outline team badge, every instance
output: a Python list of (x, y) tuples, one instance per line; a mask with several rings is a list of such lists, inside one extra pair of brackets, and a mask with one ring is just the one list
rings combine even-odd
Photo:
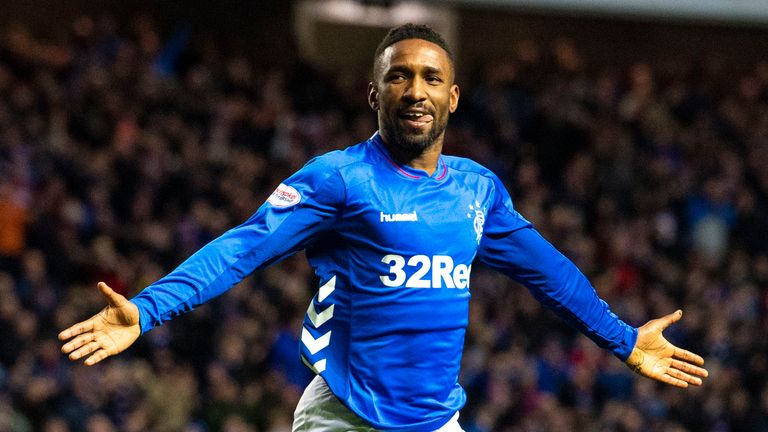
[(479, 202), (475, 201), (474, 204), (469, 204), (469, 208), (470, 212), (466, 216), (471, 219), (474, 215), (473, 225), (476, 235), (476, 240), (478, 244), (479, 244), (482, 237), (485, 220), (485, 209), (481, 206)]

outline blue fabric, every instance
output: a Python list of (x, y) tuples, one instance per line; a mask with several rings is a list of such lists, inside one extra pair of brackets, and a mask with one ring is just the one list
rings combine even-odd
[(470, 160), (442, 155), (434, 175), (394, 163), (377, 134), (366, 142), (316, 158), (284, 182), (249, 220), (202, 248), (174, 271), (131, 299), (140, 309), (143, 332), (222, 293), (248, 275), (303, 248), (322, 284), (310, 305), (301, 330), (301, 361), (324, 377), (336, 397), (376, 429), (396, 431), (432, 431), (443, 425), (465, 404), (466, 396), (457, 379), (468, 318), (469, 274), (476, 255), (484, 262), (526, 285), (543, 303), (622, 359), (630, 354), (637, 331), (616, 318), (574, 265), (548, 244), (513, 208), (509, 195), (494, 174)]
[(533, 296), (572, 326), (576, 328), (602, 347), (611, 350), (622, 362), (627, 360), (635, 344), (638, 330), (620, 320), (599, 297), (587, 279), (574, 264), (547, 242), (529, 223), (521, 224), (522, 217), (514, 210), (510, 197), (498, 179), (494, 176), (497, 193), (493, 210), (489, 215), (478, 257), (481, 262), (508, 275), (528, 288)]

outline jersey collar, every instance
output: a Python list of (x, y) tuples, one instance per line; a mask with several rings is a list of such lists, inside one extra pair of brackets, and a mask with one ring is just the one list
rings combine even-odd
[(399, 174), (405, 177), (416, 180), (432, 178), (439, 181), (444, 179), (447, 174), (447, 167), (443, 159), (442, 153), (439, 157), (437, 170), (430, 176), (424, 171), (417, 169), (395, 162), (394, 160), (388, 151), (378, 131), (377, 130), (369, 140), (377, 149), (381, 154), (389, 166)]

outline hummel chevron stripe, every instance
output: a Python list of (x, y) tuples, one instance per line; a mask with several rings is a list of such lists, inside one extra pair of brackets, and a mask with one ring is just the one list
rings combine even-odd
[(314, 302), (310, 301), (309, 308), (307, 312), (307, 315), (314, 326), (318, 328), (333, 317), (334, 309), (335, 305), (330, 306), (318, 314), (314, 306)]
[(329, 331), (318, 338), (316, 340), (305, 327), (302, 328), (301, 341), (307, 348), (312, 355), (325, 348), (329, 345), (332, 331)]
[(326, 370), (327, 361), (328, 360), (324, 359), (319, 360), (313, 364), (310, 363), (308, 359), (305, 358), (307, 357), (301, 356), (301, 358), (302, 362), (317, 374), (319, 374)]
[(319, 293), (318, 298), (319, 302), (322, 302), (335, 290), (336, 276), (333, 276), (328, 282), (319, 289)]

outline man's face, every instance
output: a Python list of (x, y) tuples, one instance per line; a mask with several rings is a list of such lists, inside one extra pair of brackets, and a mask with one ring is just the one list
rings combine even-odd
[(374, 65), (374, 82), (369, 83), (369, 105), (377, 111), (380, 132), (385, 142), (398, 147), (406, 153), (416, 156), (437, 142), (442, 142), (449, 115), (457, 109), (460, 89), (454, 83), (454, 70), (448, 54), (436, 44), (420, 39), (408, 39), (396, 43), (386, 48)]

